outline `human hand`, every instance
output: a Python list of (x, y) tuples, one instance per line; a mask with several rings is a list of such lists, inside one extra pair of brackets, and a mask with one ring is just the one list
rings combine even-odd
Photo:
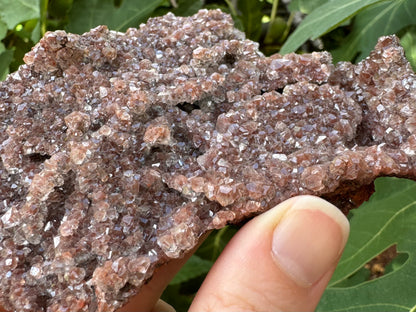
[[(288, 200), (252, 220), (242, 227), (229, 243), (214, 265), (198, 292), (189, 310), (198, 312), (219, 311), (314, 311), (335, 269), (348, 237), (349, 227), (347, 219), (336, 207), (320, 198), (309, 196), (298, 196)], [(175, 260), (160, 268), (149, 283), (143, 287), (139, 295), (135, 297), (118, 312), (148, 311), (157, 312), (175, 311), (171, 306), (158, 299), (170, 280), (192, 254), (188, 254), (184, 259)]]
[[(258, 216), (243, 226), (229, 243), (211, 270), (197, 294), (189, 311), (203, 312), (214, 311), (313, 311), (328, 283), (344, 248), (349, 232), (349, 224), (343, 214), (333, 205), (319, 198), (311, 196), (298, 196), (284, 202), (263, 214)], [(143, 287), (138, 295), (117, 312), (137, 312), (141, 311), (164, 312), (175, 311), (171, 306), (158, 299), (169, 282), (191, 254), (190, 252), (185, 258), (172, 261), (158, 269), (150, 282)]]

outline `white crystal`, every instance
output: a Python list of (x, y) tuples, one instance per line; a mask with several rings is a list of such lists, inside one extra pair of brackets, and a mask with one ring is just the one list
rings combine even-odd
[(40, 271), (40, 269), (38, 267), (34, 266), (32, 266), (30, 270), (30, 275), (35, 276), (33, 277), (37, 277), (39, 275)]
[(55, 249), (59, 244), (60, 242), (60, 237), (59, 236), (55, 236), (53, 239)]
[(49, 230), (52, 226), (52, 224), (49, 220), (49, 222), (47, 222), (44, 228), (44, 230), (45, 232)]
[(101, 86), (99, 87), (100, 97), (102, 98), (107, 96), (108, 94), (107, 88)]
[(385, 110), (384, 106), (381, 104), (379, 104), (376, 108), (379, 113)]
[(325, 135), (321, 135), (320, 137), (319, 135), (316, 141), (316, 145), (317, 144), (323, 141), (327, 138)]
[(273, 159), (277, 159), (281, 161), (286, 161), (288, 159), (287, 156), (288, 155), (282, 154), (273, 154), (272, 157)]

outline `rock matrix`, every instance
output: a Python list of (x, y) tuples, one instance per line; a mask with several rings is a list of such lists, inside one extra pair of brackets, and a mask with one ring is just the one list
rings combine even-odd
[(416, 123), (416, 77), (407, 61), (396, 37), (382, 37), (369, 57), (358, 64), (342, 63), (334, 66), (328, 52), (265, 56), (259, 51), (257, 43), (245, 39), (243, 34), (234, 28), (231, 18), (220, 11), (203, 10), (191, 17), (176, 17), (172, 14), (151, 19), (139, 28), (120, 33), (100, 26), (80, 36), (62, 31), (48, 32), (24, 59), (25, 63), (0, 85), (0, 305), (11, 311), (116, 311), (149, 280), (157, 267), (193, 248), (204, 232), (254, 216), (295, 195), (310, 194), (321, 196), (346, 209), (356, 206), (370, 193), (373, 180), (379, 176), (415, 177)]

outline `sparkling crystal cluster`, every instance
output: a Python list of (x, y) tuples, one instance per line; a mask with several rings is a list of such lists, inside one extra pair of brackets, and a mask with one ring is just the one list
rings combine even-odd
[(62, 31), (48, 33), (24, 58), (26, 64), (0, 84), (0, 305), (11, 311), (113, 311), (120, 307), (148, 281), (157, 267), (193, 248), (203, 233), (260, 213), (295, 194), (312, 194), (322, 196), (347, 209), (358, 204), (357, 194), (368, 196), (372, 182), (378, 176), (416, 177), (416, 77), (406, 60), (396, 37), (382, 37), (369, 57), (358, 64), (343, 63), (333, 66), (329, 52), (266, 57), (259, 52), (258, 46), (233, 27), (231, 18), (220, 11), (203, 11), (191, 17), (176, 17), (172, 14), (152, 19), (138, 29), (130, 29), (125, 33), (113, 32), (102, 26), (82, 35), (69, 34)]

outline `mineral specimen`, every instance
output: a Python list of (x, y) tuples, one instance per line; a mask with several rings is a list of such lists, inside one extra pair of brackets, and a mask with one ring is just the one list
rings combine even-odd
[(366, 193), (377, 176), (416, 177), (416, 77), (406, 60), (396, 37), (382, 37), (369, 57), (357, 65), (343, 63), (333, 66), (329, 52), (266, 57), (259, 52), (258, 46), (233, 27), (231, 18), (220, 11), (204, 10), (191, 17), (176, 17), (172, 14), (152, 19), (138, 29), (130, 29), (124, 34), (100, 26), (80, 36), (59, 31), (47, 33), (24, 59), (26, 64), (0, 84), (0, 305), (11, 311), (113, 311), (120, 307), (150, 279), (156, 267), (192, 249), (204, 232), (260, 213), (296, 194), (312, 194), (325, 197), (341, 207), (347, 208), (357, 204), (356, 194)]

